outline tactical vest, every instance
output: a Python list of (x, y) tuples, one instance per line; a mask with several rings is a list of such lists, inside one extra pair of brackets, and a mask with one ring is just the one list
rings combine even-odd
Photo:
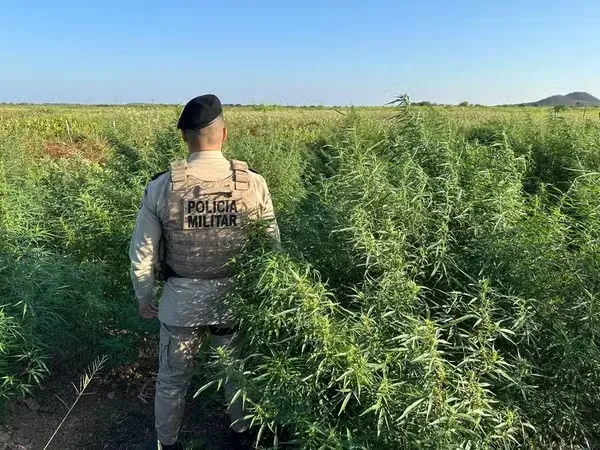
[(232, 176), (215, 182), (197, 179), (189, 173), (187, 161), (174, 162), (171, 166), (171, 181), (167, 198), (167, 217), (163, 224), (165, 236), (165, 261), (178, 276), (195, 279), (214, 279), (232, 276), (231, 270), (227, 263), (241, 251), (247, 237), (249, 221), (255, 219), (258, 207), (256, 192), (249, 175), (248, 166), (245, 162), (233, 160), (231, 164)]

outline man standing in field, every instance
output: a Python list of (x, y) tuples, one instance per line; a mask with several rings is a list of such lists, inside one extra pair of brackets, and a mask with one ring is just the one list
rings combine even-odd
[[(169, 171), (156, 175), (146, 188), (130, 247), (131, 274), (141, 317), (148, 319), (158, 317), (160, 321), (159, 373), (157, 378), (155, 402), (155, 424), (158, 442), (153, 448), (183, 449), (178, 437), (184, 410), (186, 393), (192, 376), (197, 350), (202, 338), (210, 334), (211, 346), (227, 346), (234, 349), (238, 346), (239, 337), (231, 313), (222, 303), (222, 298), (232, 287), (232, 274), (227, 262), (240, 252), (244, 244), (249, 223), (258, 218), (270, 221), (269, 231), (278, 238), (278, 232), (269, 191), (263, 177), (249, 170), (245, 162), (226, 159), (220, 150), (227, 137), (220, 100), (212, 94), (193, 98), (183, 109), (178, 125), (190, 153), (188, 159), (172, 163)], [(244, 421), (241, 398), (229, 406), (232, 430), (239, 436), (248, 430), (248, 423)], [(159, 307), (155, 306), (155, 284), (154, 269), (160, 257), (166, 281)], [(236, 391), (233, 386), (225, 385), (226, 400), (230, 403)], [(164, 241), (164, 255), (159, 255), (159, 242)]]

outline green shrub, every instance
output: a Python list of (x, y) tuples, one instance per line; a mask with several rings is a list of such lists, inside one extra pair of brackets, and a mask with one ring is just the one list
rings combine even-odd
[(309, 448), (514, 448), (520, 445), (538, 448), (584, 446), (598, 441), (598, 369), (596, 288), (598, 284), (596, 233), (597, 211), (595, 174), (573, 180), (569, 172), (552, 172), (553, 177), (574, 187), (562, 201), (542, 193), (532, 198), (521, 189), (529, 174), (528, 160), (515, 153), (506, 139), (490, 145), (470, 144), (453, 131), (444, 133), (410, 113), (390, 130), (364, 133), (359, 123), (326, 145), (329, 157), (316, 155), (306, 177), (307, 200), (296, 212), (295, 244), (282, 251), (253, 247), (241, 261), (237, 293), (229, 300), (248, 336), (247, 357), (238, 361), (222, 352), (215, 361), (225, 377), (238, 379), (254, 421), (273, 434), (286, 434)]
[[(297, 441), (306, 448), (593, 448), (600, 444), (598, 316), (600, 214), (599, 210), (600, 126), (567, 110), (557, 118), (533, 109), (411, 108), (406, 101), (399, 110), (345, 110), (269, 108), (261, 112), (249, 108), (229, 109), (231, 138), (225, 149), (227, 156), (248, 160), (268, 181), (281, 227), (283, 244), (275, 250), (266, 239), (256, 239), (236, 263), (240, 269), (236, 293), (229, 300), (246, 334), (247, 350), (240, 360), (220, 351), (216, 356), (214, 376), (239, 380), (251, 414), (267, 436)], [(157, 328), (138, 319), (129, 281), (127, 247), (144, 187), (152, 175), (167, 169), (171, 160), (185, 157), (186, 150), (175, 127), (177, 108), (9, 108), (0, 125), (0, 397), (30, 391), (49, 371), (51, 357), (83, 350), (108, 354), (115, 365), (135, 358), (142, 335)]]

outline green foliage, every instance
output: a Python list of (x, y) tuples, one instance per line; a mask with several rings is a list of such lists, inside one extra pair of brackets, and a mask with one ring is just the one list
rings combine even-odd
[(294, 214), (303, 227), (294, 228), (294, 242), (282, 251), (254, 245), (239, 263), (238, 290), (229, 300), (248, 336), (247, 358), (237, 360), (221, 353), (215, 361), (225, 377), (238, 379), (255, 423), (272, 432), (283, 429), (307, 448), (515, 448), (522, 445), (537, 448), (584, 446), (598, 441), (598, 391), (600, 359), (597, 348), (597, 203), (592, 202), (598, 187), (596, 174), (590, 173), (570, 180), (570, 172), (545, 172), (572, 186), (560, 197), (524, 194), (523, 185), (531, 174), (527, 159), (514, 151), (508, 138), (486, 144), (467, 142), (463, 136), (436, 123), (428, 123), (406, 105), (393, 127), (372, 133), (377, 124), (357, 122), (326, 145), (328, 157), (316, 154), (305, 185), (308, 200)]
[[(247, 348), (240, 360), (219, 351), (213, 361), (213, 377), (235, 379), (266, 444), (292, 440), (309, 449), (486, 448), (593, 448), (599, 445), (600, 364), (599, 337), (600, 241), (600, 128), (594, 118), (587, 120), (569, 110), (558, 116), (527, 108), (415, 108), (402, 96), (396, 109), (228, 108), (230, 135), (226, 155), (246, 160), (265, 177), (272, 193), (282, 233), (282, 247), (276, 247), (258, 231), (236, 263), (239, 270), (237, 289), (228, 299), (246, 334)], [(136, 357), (141, 335), (156, 329), (138, 319), (129, 280), (127, 250), (135, 216), (146, 182), (187, 152), (174, 125), (177, 109), (170, 107), (39, 108), (4, 107), (0, 124), (0, 397), (28, 391), (47, 375), (51, 357), (89, 349), (119, 364)]]

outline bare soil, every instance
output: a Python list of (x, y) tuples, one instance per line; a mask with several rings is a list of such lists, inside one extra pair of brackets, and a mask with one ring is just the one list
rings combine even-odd
[(53, 140), (45, 143), (42, 150), (43, 154), (48, 156), (55, 160), (65, 158), (71, 158), (77, 156), (81, 157), (89, 161), (101, 163), (106, 162), (108, 148), (105, 143), (91, 139), (81, 139), (73, 141), (66, 141)]
[[(153, 439), (153, 402), (157, 365), (156, 340), (150, 340), (140, 352), (138, 362), (113, 369), (103, 369), (91, 383), (47, 449), (128, 450), (144, 449)], [(0, 450), (42, 450), (77, 396), (72, 383), (78, 386), (80, 377), (91, 361), (82, 358), (76, 361), (63, 362), (57, 367), (41, 389), (37, 390), (31, 398), (14, 401), (0, 419)], [(180, 438), (187, 443), (187, 448), (214, 450), (228, 450), (229, 420), (226, 414), (222, 397), (217, 393), (209, 393), (194, 400), (190, 391)], [(191, 386), (199, 386), (202, 380), (197, 380)]]

